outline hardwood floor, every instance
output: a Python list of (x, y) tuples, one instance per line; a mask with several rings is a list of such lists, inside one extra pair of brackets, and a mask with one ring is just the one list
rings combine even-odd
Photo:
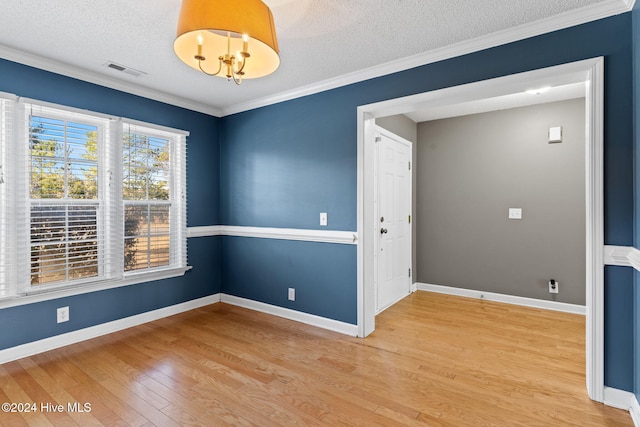
[[(633, 426), (629, 413), (589, 401), (585, 389), (584, 317), (418, 291), (378, 316), (376, 332), (366, 339), (352, 338), (272, 316), (224, 304), (217, 304), (0, 366), (0, 402), (37, 403), (35, 413), (0, 413), (0, 425), (91, 425), (122, 426), (235, 425), (278, 426), (285, 425), (446, 426)], [(69, 411), (68, 404), (74, 404), (88, 412)], [(63, 405), (62, 412), (52, 412), (58, 404)]]

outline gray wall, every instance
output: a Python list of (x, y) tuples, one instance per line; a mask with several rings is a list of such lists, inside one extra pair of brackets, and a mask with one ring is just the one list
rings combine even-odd
[(392, 116), (382, 117), (376, 119), (376, 125), (377, 125), (415, 144), (417, 141), (417, 124), (406, 116), (404, 115), (396, 115)]
[[(418, 124), (416, 188), (417, 192), (416, 221), (418, 282), (449, 286), (585, 305), (585, 109), (584, 98), (422, 123)], [(559, 144), (548, 144), (548, 128), (562, 125), (564, 141)], [(523, 220), (508, 220), (509, 207), (523, 208)], [(547, 282), (551, 277), (559, 282), (559, 295), (549, 294)]]

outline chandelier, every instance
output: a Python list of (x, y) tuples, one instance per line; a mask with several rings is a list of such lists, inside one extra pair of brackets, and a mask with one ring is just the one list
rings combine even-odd
[(177, 30), (177, 37), (174, 43), (174, 50), (179, 59), (191, 67), (207, 75), (222, 77), (233, 81), (239, 85), (245, 79), (263, 77), (275, 71), (280, 63), (278, 46), (272, 14), (269, 8), (260, 0), (183, 0)]

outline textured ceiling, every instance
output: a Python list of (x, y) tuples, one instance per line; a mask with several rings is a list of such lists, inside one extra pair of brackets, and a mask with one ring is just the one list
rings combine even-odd
[[(462, 43), (540, 22), (548, 22), (573, 24), (629, 10), (633, 0), (292, 0), (265, 0), (273, 12), (280, 46), (281, 66), (275, 73), (262, 79), (246, 80), (239, 86), (220, 78), (205, 76), (181, 63), (173, 54), (173, 43), (181, 0), (60, 0), (0, 0), (2, 13), (0, 19), (0, 56), (122, 89), (139, 88), (137, 92), (147, 96), (215, 114), (225, 114), (290, 93), (338, 78), (402, 59), (415, 58)], [(144, 75), (137, 78), (103, 66), (109, 61), (141, 71)]]

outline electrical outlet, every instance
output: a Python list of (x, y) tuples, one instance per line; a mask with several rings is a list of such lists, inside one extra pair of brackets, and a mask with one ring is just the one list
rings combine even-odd
[(69, 308), (68, 306), (66, 307), (62, 307), (57, 309), (57, 323), (61, 323), (69, 321)]
[(557, 281), (553, 279), (550, 279), (548, 283), (549, 289), (549, 293), (552, 293), (557, 294), (559, 291), (559, 285)]
[(288, 288), (288, 300), (293, 301), (295, 301), (295, 288)]
[(509, 219), (520, 220), (522, 219), (522, 208), (509, 208), (508, 213), (508, 217)]

